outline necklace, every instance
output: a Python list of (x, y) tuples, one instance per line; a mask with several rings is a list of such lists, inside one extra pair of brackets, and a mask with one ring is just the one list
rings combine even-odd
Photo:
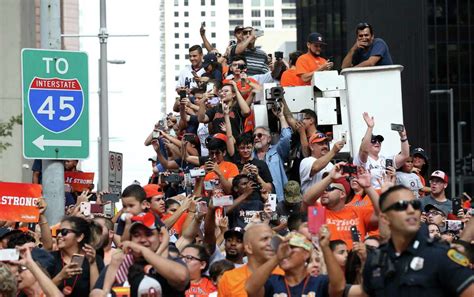
[[(305, 291), (307, 284), (309, 280), (310, 276), (308, 276), (310, 275), (306, 276), (304, 280), (304, 284), (301, 294), (303, 295)], [(291, 293), (290, 289), (285, 277), (284, 276), (284, 280), (287, 293), (287, 296), (291, 297), (292, 296)]]

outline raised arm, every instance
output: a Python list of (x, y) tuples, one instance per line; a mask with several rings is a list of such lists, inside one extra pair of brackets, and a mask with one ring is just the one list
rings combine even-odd
[(227, 138), (226, 147), (228, 155), (232, 157), (235, 153), (235, 139), (232, 133), (232, 129), (231, 125), (229, 111), (230, 113), (229, 107), (227, 104), (223, 104), (224, 118), (224, 122), (222, 127), (221, 125), (221, 130), (225, 130)]
[(367, 126), (366, 132), (362, 140), (359, 150), (359, 158), (362, 163), (366, 163), (368, 159), (369, 154), (369, 150), (371, 143), (371, 139), (375, 123), (374, 122), (374, 118), (369, 116), (368, 112), (364, 112), (363, 115), (364, 121), (366, 122)]
[(319, 238), (319, 242), (323, 256), (326, 265), (329, 281), (329, 286), (328, 291), (330, 297), (337, 297), (342, 296), (346, 284), (343, 270), (342, 270), (329, 246), (330, 238), (331, 235), (327, 226), (328, 225), (323, 225), (320, 231)]
[(409, 144), (406, 131), (404, 127), (403, 131), (399, 132), (401, 145), (401, 152), (395, 156), (394, 165), (397, 168), (401, 168), (408, 158), (409, 158), (410, 154)]
[(336, 142), (330, 151), (320, 158), (313, 162), (310, 173), (310, 177), (314, 176), (316, 174), (328, 165), (328, 164), (344, 146), (346, 141), (342, 140), (337, 142)]
[(205, 93), (199, 103), (199, 109), (197, 114), (198, 120), (201, 123), (208, 123), (210, 120), (208, 116), (206, 114), (206, 106), (207, 100), (208, 98), (207, 93)]
[(333, 181), (345, 176), (342, 172), (342, 166), (346, 164), (343, 162), (339, 162), (341, 163), (336, 164), (327, 176), (320, 181), (308, 188), (306, 192), (303, 195), (302, 211), (305, 211), (308, 206), (314, 205), (317, 200), (324, 192), (327, 188)]
[(215, 49), (208, 40), (205, 33), (206, 31), (204, 24), (205, 23), (201, 23), (200, 31), (200, 35), (202, 39), (204, 47), (205, 47), (208, 52), (210, 52)]
[(246, 117), (250, 115), (251, 111), (251, 110), (249, 106), (243, 97), (239, 90), (235, 81), (231, 80), (231, 84), (233, 85), (236, 96), (237, 103), (239, 106), (243, 117)]

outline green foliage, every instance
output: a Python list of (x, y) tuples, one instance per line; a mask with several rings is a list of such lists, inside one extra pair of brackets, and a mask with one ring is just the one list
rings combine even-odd
[(21, 125), (22, 123), (22, 116), (20, 115), (16, 115), (18, 116), (13, 116), (7, 121), (6, 122), (0, 121), (0, 153), (1, 153), (9, 147), (12, 145), (8, 142), (3, 140), (6, 138), (12, 136), (12, 133), (14, 125), (17, 124)]

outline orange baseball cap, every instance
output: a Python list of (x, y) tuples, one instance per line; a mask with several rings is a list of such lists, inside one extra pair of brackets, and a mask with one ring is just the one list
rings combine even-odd
[(317, 132), (311, 136), (309, 140), (309, 144), (318, 143), (327, 141), (327, 137), (324, 133), (318, 132)]
[(145, 189), (146, 197), (147, 199), (155, 196), (164, 195), (159, 185), (155, 184), (148, 184), (143, 187), (144, 191)]

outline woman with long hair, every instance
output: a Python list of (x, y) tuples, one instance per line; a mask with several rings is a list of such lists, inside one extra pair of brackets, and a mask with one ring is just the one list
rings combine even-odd
[(90, 223), (83, 218), (71, 216), (65, 216), (60, 223), (60, 228), (57, 229), (57, 244), (58, 250), (50, 253), (54, 257), (55, 263), (53, 273), (53, 281), (65, 296), (78, 296), (76, 297), (88, 296), (90, 291), (93, 287), (104, 265), (102, 259), (96, 256), (96, 252), (92, 245), (96, 235), (91, 230)]

